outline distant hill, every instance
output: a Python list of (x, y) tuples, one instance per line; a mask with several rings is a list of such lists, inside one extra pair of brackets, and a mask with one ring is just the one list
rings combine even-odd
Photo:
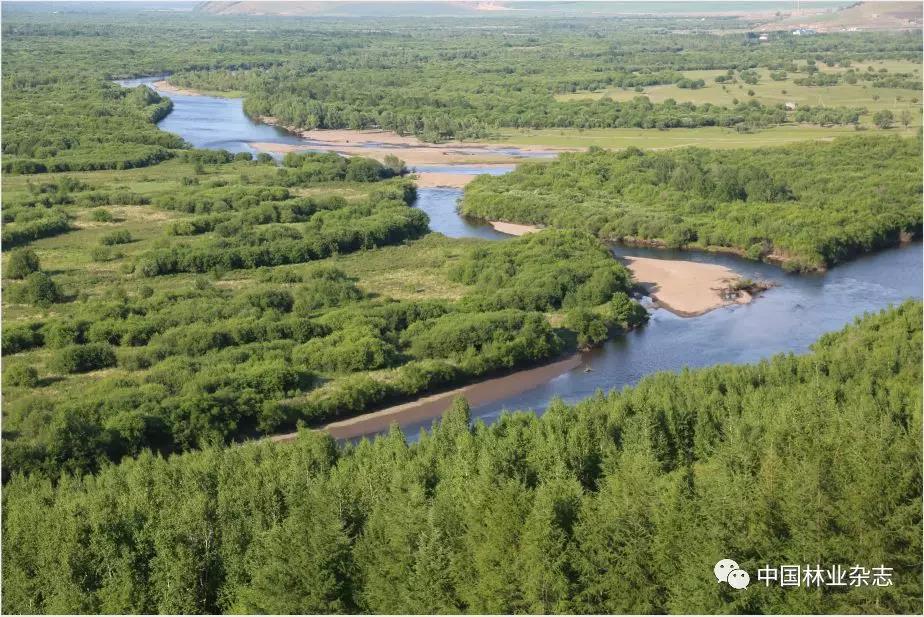
[[(693, 2), (673, 1), (640, 2), (618, 1), (609, 2), (579, 1), (460, 0), (454, 2), (414, 1), (371, 2), (362, 0), (341, 2), (303, 1), (245, 1), (210, 1), (201, 3), (197, 10), (208, 13), (224, 15), (267, 15), (301, 17), (308, 16), (347, 16), (358, 17), (381, 16), (415, 16), (419, 17), (512, 15), (623, 16), (686, 16), (705, 17), (709, 16), (738, 17), (757, 23), (792, 14), (795, 4), (792, 0), (727, 2), (711, 0)], [(814, 15), (832, 12), (849, 4), (849, 0), (832, 0), (813, 2), (807, 0), (801, 3), (800, 15)]]
[(420, 1), (396, 2), (361, 2), (277, 1), (209, 1), (201, 3), (197, 8), (198, 11), (222, 15), (267, 15), (301, 17), (308, 16), (407, 16), (445, 16), (475, 14), (482, 12), (500, 12), (517, 9), (508, 7), (507, 3), (491, 1), (462, 1), (445, 3)]
[(922, 3), (918, 2), (859, 2), (843, 8), (826, 10), (822, 12), (812, 9), (783, 13), (780, 18), (761, 24), (756, 30), (767, 31), (802, 28), (814, 30), (818, 32), (862, 31), (879, 30), (879, 31), (916, 29), (922, 27)]

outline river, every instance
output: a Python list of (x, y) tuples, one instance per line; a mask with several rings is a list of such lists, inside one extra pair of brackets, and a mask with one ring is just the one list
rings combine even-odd
[[(566, 363), (559, 375), (542, 374), (542, 383), (536, 384), (515, 374), (474, 388), (473, 416), (490, 422), (506, 409), (532, 409), (540, 413), (554, 396), (573, 403), (599, 390), (621, 389), (654, 372), (729, 363), (750, 363), (782, 352), (803, 353), (824, 333), (840, 329), (858, 317), (922, 295), (922, 244), (918, 243), (865, 256), (821, 274), (791, 275), (773, 266), (727, 255), (690, 251), (613, 247), (614, 256), (632, 255), (668, 259), (681, 259), (725, 265), (746, 277), (771, 281), (777, 284), (749, 304), (719, 309), (694, 318), (683, 318), (653, 306), (649, 325), (609, 341), (601, 348), (582, 354), (579, 363)], [(270, 142), (311, 146), (310, 142), (276, 128), (250, 120), (243, 112), (241, 99), (168, 94), (174, 100), (174, 111), (159, 123), (159, 128), (178, 134), (196, 147), (223, 148), (233, 152), (254, 151), (249, 143)], [(453, 237), (473, 237), (496, 240), (509, 238), (485, 224), (463, 218), (456, 211), (456, 203), (463, 192), (459, 189), (419, 189), (416, 206), (428, 213), (432, 230)], [(422, 166), (419, 170), (446, 173), (505, 173), (513, 167), (465, 165)], [(409, 436), (430, 425), (430, 417), (397, 421)], [(498, 148), (498, 152), (526, 158), (548, 154)], [(153, 82), (149, 79), (122, 82), (125, 86)]]

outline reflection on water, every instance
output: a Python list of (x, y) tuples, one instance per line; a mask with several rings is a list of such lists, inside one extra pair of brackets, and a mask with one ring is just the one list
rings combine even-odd
[[(243, 111), (242, 99), (225, 98), (208, 96), (191, 96), (172, 93), (158, 92), (172, 99), (174, 104), (173, 111), (157, 124), (160, 129), (179, 135), (196, 148), (223, 149), (233, 153), (244, 152), (258, 152), (249, 144), (264, 142), (297, 145), (304, 143), (302, 139), (283, 130), (269, 125), (251, 120)], [(145, 84), (153, 88), (152, 83), (160, 78), (144, 78), (117, 82), (124, 86), (129, 87)]]
[[(681, 318), (663, 309), (654, 309), (648, 326), (611, 340), (601, 348), (583, 355), (582, 365), (527, 391), (473, 407), (473, 415), (490, 422), (504, 409), (534, 409), (541, 412), (554, 396), (572, 403), (601, 390), (620, 389), (653, 372), (728, 363), (749, 363), (782, 352), (804, 353), (821, 334), (839, 329), (866, 312), (874, 312), (910, 298), (922, 298), (922, 246), (920, 242), (860, 258), (817, 275), (789, 275), (776, 267), (721, 254), (620, 247), (613, 247), (614, 256), (633, 255), (660, 258), (677, 258), (724, 265), (747, 277), (777, 283), (752, 303), (720, 309), (695, 318)], [(252, 121), (243, 113), (240, 99), (170, 94), (175, 110), (158, 124), (160, 128), (178, 134), (194, 146), (254, 152), (249, 143), (264, 142), (310, 145), (308, 141), (270, 126)], [(487, 225), (461, 217), (455, 208), (462, 191), (448, 188), (419, 189), (416, 205), (429, 215), (431, 229), (451, 237), (509, 238)], [(421, 172), (506, 174), (512, 166), (436, 165), (416, 167)], [(429, 420), (402, 425), (409, 436), (430, 425)], [(550, 153), (495, 149), (509, 154), (544, 157)], [(127, 86), (154, 82), (154, 78), (124, 82)]]
[[(766, 291), (750, 304), (729, 306), (695, 318), (682, 318), (662, 309), (654, 309), (648, 326), (611, 340), (601, 348), (584, 354), (582, 365), (544, 384), (522, 393), (473, 408), (473, 416), (489, 422), (498, 417), (503, 410), (533, 409), (540, 413), (552, 398), (559, 397), (568, 402), (576, 402), (600, 390), (621, 389), (656, 371), (677, 371), (685, 367), (702, 367), (725, 363), (749, 363), (783, 352), (804, 353), (824, 333), (838, 330), (866, 312), (875, 312), (908, 299), (922, 297), (922, 244), (918, 242), (905, 247), (882, 251), (834, 268), (826, 274), (803, 275), (787, 274), (777, 267), (728, 255), (689, 251), (668, 251), (623, 246), (611, 247), (615, 256), (632, 255), (666, 259), (684, 259), (727, 266), (745, 277), (775, 282), (777, 286)], [(431, 214), (431, 228), (457, 228), (457, 222), (439, 220)], [(431, 422), (419, 422), (402, 427), (412, 436)], [(453, 218), (454, 209), (441, 208), (448, 218)]]
[(457, 203), (461, 193), (460, 189), (448, 188), (423, 188), (418, 190), (418, 198), (415, 205), (426, 213), (430, 218), (430, 229), (452, 238), (478, 238), (494, 240), (510, 239), (509, 235), (496, 231), (490, 224), (461, 216), (456, 209)]
[[(223, 149), (233, 153), (242, 152), (258, 153), (251, 143), (269, 143), (301, 146), (307, 150), (314, 146), (331, 146), (327, 142), (302, 138), (283, 129), (252, 120), (243, 111), (243, 100), (239, 98), (229, 98), (200, 95), (193, 96), (161, 91), (152, 85), (162, 77), (148, 77), (115, 82), (125, 87), (134, 87), (143, 84), (170, 98), (174, 104), (173, 111), (158, 123), (158, 128), (179, 135), (196, 148)], [(501, 154), (522, 158), (553, 158), (556, 152), (544, 150), (521, 150), (517, 148), (482, 148), (460, 147), (452, 151), (464, 154)], [(355, 145), (366, 148), (393, 149), (399, 157), (400, 151), (408, 145), (373, 142), (363, 142)], [(453, 170), (446, 173), (484, 173), (477, 171), (465, 172)]]

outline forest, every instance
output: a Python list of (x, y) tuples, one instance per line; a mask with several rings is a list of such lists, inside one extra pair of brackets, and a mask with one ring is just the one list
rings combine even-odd
[[(727, 251), (805, 273), (921, 236), (921, 138), (917, 116), (920, 71), (870, 65), (920, 63), (921, 31), (778, 36), (764, 44), (748, 42), (742, 21), (717, 15), (703, 18), (487, 15), (428, 19), (231, 17), (124, 5), (3, 3), (2, 44), (2, 601), (3, 613), (921, 613), (922, 303), (913, 299), (820, 337), (807, 354), (782, 354), (753, 363), (654, 374), (645, 357), (625, 364), (633, 385), (570, 404), (554, 399), (542, 410), (505, 411), (485, 424), (462, 397), (428, 430), (337, 442), (324, 426), (497, 377), (630, 346), (669, 315), (655, 309), (607, 241)], [(265, 115), (293, 128), (379, 128), (431, 142), (501, 139), (502, 131), (544, 129), (563, 136), (628, 129), (674, 141), (667, 149), (586, 150), (472, 180), (458, 207), (471, 218), (537, 224), (538, 232), (498, 241), (436, 234), (418, 198), (428, 189), (405, 160), (301, 151), (274, 157), (244, 140), (241, 152), (198, 148), (157, 126), (175, 107), (170, 95), (116, 81), (161, 76), (171, 84), (237, 100), (254, 122)], [(822, 563), (891, 567), (894, 585), (800, 591), (754, 585), (740, 593), (714, 581), (713, 563), (731, 555), (752, 572), (765, 564)], [(737, 151), (682, 147), (707, 127), (738, 139), (829, 126), (850, 137)], [(768, 103), (747, 91), (786, 79), (812, 91), (847, 85), (876, 93), (872, 109), (846, 98)], [(655, 97), (657, 87), (728, 95), (727, 104)]]
[(479, 177), (468, 186), (460, 206), (462, 213), (480, 218), (584, 230), (607, 239), (675, 247), (713, 248), (733, 251), (750, 258), (769, 260), (792, 270), (819, 270), (858, 255), (920, 236), (922, 227), (921, 203), (921, 136), (910, 139), (877, 136), (842, 138), (830, 143), (801, 143), (774, 148), (723, 151), (689, 148), (658, 152), (631, 148), (621, 151), (592, 150), (586, 153), (564, 154), (551, 163), (524, 163), (509, 175)]
[[(908, 302), (822, 337), (807, 356), (780, 355), (756, 364), (652, 375), (623, 392), (602, 393), (573, 407), (554, 402), (541, 418), (528, 412), (506, 414), (494, 425), (470, 424), (467, 404), (461, 400), (413, 444), (398, 429), (373, 441), (341, 446), (323, 434), (304, 430), (292, 444), (258, 442), (227, 449), (214, 448), (167, 458), (149, 451), (86, 476), (15, 475), (3, 488), (3, 611), (9, 613), (734, 613), (915, 613), (921, 612), (921, 303)], [(712, 564), (731, 554), (751, 572), (770, 563), (884, 564), (893, 569), (892, 585), (796, 590), (754, 584), (740, 593), (714, 582)]]
[[(426, 214), (412, 206), (415, 186), (375, 160), (326, 154), (288, 156), (285, 165), (217, 151), (184, 150), (162, 166), (116, 173), (131, 185), (114, 185), (95, 175), (38, 175), (7, 191), (5, 236), (34, 240), (22, 231), (35, 221), (61, 219), (65, 225), (43, 246), (9, 247), (4, 274), (4, 477), (27, 471), (55, 478), (63, 471), (85, 473), (148, 449), (166, 453), (292, 430), (301, 422), (313, 426), (490, 375), (548, 361), (578, 347), (589, 347), (646, 321), (647, 313), (629, 296), (634, 286), (628, 273), (591, 234), (580, 231), (550, 231), (496, 245), (440, 239), (412, 242), (429, 232)], [(431, 246), (453, 254), (434, 274), (455, 291), (399, 300), (363, 288), (367, 285), (336, 265), (353, 252), (368, 260), (384, 259), (374, 249), (393, 245), (421, 255)]]
[[(243, 97), (246, 112), (254, 116), (273, 116), (284, 125), (306, 128), (383, 128), (433, 141), (489, 138), (501, 128), (625, 128), (666, 129), (716, 126), (748, 131), (781, 124), (808, 123), (847, 125), (870, 124), (868, 110), (847, 103), (802, 105), (796, 110), (751, 99), (744, 92), (730, 104), (653, 102), (641, 93), (631, 100), (560, 100), (556, 95), (611, 87), (634, 93), (650, 86), (683, 82), (685, 72), (727, 68), (741, 82), (758, 66), (811, 80), (822, 66), (848, 70), (845, 78), (873, 88), (920, 86), (909, 74), (854, 71), (859, 63), (887, 59), (918, 60), (923, 46), (914, 33), (836, 34), (776, 39), (765, 45), (749, 45), (730, 23), (703, 23), (703, 31), (674, 34), (675, 20), (643, 20), (628, 25), (620, 19), (530, 20), (436, 19), (411, 28), (406, 20), (382, 20), (380, 30), (370, 31), (362, 21), (256, 19), (244, 35), (230, 18), (193, 14), (78, 15), (64, 12), (51, 18), (7, 8), (3, 25), (4, 112), (3, 169), (8, 173), (132, 168), (159, 162), (181, 145), (176, 137), (156, 130), (150, 123), (169, 111), (169, 103), (149, 93), (123, 91), (109, 80), (165, 74), (172, 84)], [(51, 60), (67, 55), (66, 64)]]

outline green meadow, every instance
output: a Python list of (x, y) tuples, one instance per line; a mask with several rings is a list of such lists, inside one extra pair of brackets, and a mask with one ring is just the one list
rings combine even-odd
[[(898, 117), (904, 109), (912, 112), (911, 126), (921, 126), (921, 93), (908, 89), (875, 87), (861, 81), (855, 84), (842, 83), (831, 86), (811, 86), (795, 84), (794, 80), (806, 77), (805, 73), (788, 73), (786, 79), (777, 81), (770, 77), (771, 70), (762, 67), (754, 70), (759, 76), (758, 84), (748, 84), (736, 77), (737, 83), (717, 83), (714, 78), (728, 74), (725, 70), (683, 71), (684, 77), (691, 80), (704, 79), (705, 87), (696, 89), (682, 88), (675, 84), (648, 86), (640, 92), (629, 88), (612, 88), (589, 92), (575, 92), (556, 96), (556, 100), (567, 101), (609, 98), (615, 101), (629, 101), (638, 96), (646, 96), (654, 103), (660, 103), (671, 98), (678, 103), (709, 104), (725, 106), (754, 99), (765, 105), (792, 104), (797, 106), (864, 107), (870, 112), (861, 117), (861, 125), (872, 126), (872, 114), (881, 110), (891, 110)], [(871, 66), (876, 73), (883, 69), (891, 73), (901, 73), (921, 76), (921, 64), (897, 61), (859, 63), (853, 68), (861, 72)], [(820, 73), (844, 73), (848, 68), (820, 66)], [(809, 138), (815, 137), (809, 132)]]

